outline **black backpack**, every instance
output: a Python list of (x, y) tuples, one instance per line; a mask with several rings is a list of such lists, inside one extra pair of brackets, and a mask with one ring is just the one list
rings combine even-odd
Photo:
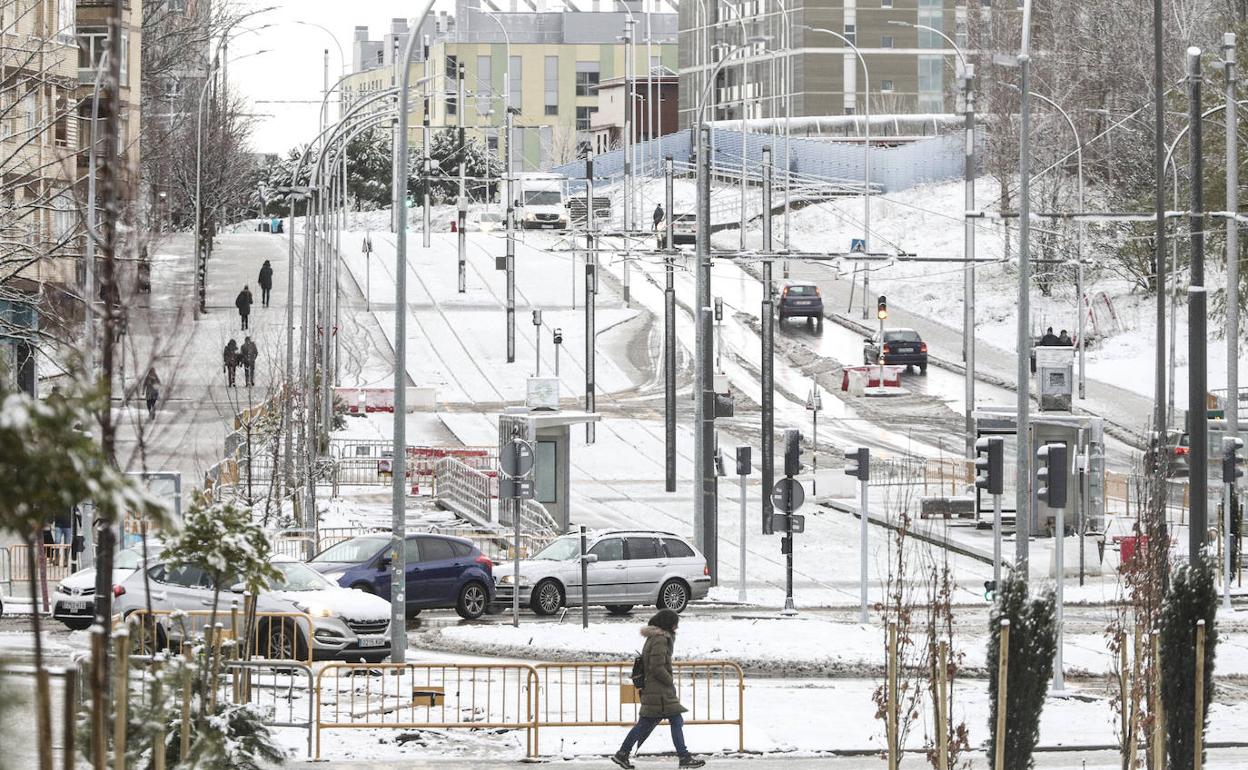
[(639, 654), (635, 656), (630, 677), (634, 687), (638, 690), (644, 689), (645, 679), (645, 668), (643, 655)]

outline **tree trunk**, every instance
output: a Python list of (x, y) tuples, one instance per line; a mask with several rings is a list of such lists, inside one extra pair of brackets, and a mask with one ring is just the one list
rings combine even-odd
[[(44, 667), (41, 620), (37, 599), (39, 591), (36, 570), (36, 562), (35, 535), (28, 534), (25, 539), (28, 561), (28, 576), (30, 587), (36, 675), (36, 716), (39, 764), (40, 770), (52, 770), (51, 710), (48, 677)], [(65, 751), (73, 751), (72, 747), (66, 746)]]

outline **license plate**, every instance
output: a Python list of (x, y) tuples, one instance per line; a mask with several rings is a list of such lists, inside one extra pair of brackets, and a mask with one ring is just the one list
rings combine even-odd
[(389, 641), (388, 637), (380, 635), (373, 635), (369, 636), (359, 636), (359, 645), (362, 647), (381, 647), (386, 645)]
[(78, 600), (74, 601), (68, 601), (64, 602), (64, 607), (67, 612), (81, 612), (86, 610), (87, 606), (87, 602), (84, 600)]

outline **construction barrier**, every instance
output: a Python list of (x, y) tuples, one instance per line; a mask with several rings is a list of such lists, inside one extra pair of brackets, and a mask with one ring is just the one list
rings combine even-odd
[[(213, 622), (211, 610), (149, 610), (143, 608), (132, 611), (123, 620), (128, 627), (133, 651), (138, 654), (150, 654), (162, 650), (177, 650), (179, 642), (204, 635), (204, 630)], [(312, 617), (305, 613), (256, 611), (252, 627), (252, 650), (267, 659), (312, 663)], [(236, 607), (228, 607), (217, 611), (215, 622), (222, 628), (222, 640), (236, 640), (238, 636), (234, 629), (244, 626), (243, 610)], [(118, 625), (119, 618), (114, 615), (114, 627)]]
[(521, 664), (439, 664), (433, 663), (365, 664), (329, 663), (317, 675), (315, 714), (315, 759), (321, 759), (321, 731), (329, 729), (497, 729), (525, 731), (527, 756), (537, 756), (538, 747), (535, 701), (538, 689), (538, 673), (532, 666)]
[[(540, 687), (537, 705), (538, 728), (570, 728), (577, 727), (628, 726), (636, 723), (640, 708), (639, 693), (631, 682), (632, 661), (604, 663), (596, 662), (544, 663), (536, 666)], [(673, 675), (678, 698), (687, 711), (684, 715), (685, 725), (722, 725), (737, 727), (738, 751), (744, 751), (744, 674), (739, 664), (723, 661), (675, 661), (673, 665)]]
[[(49, 585), (71, 575), (71, 546), (67, 544), (43, 544), (46, 566), (46, 577)], [(14, 582), (29, 583), (31, 568), (27, 546), (19, 543), (10, 545), (6, 548), (7, 573), (0, 573), (0, 583)], [(38, 565), (35, 565), (36, 580), (38, 578)]]
[(226, 679), (222, 686), (228, 688), (228, 693), (222, 692), (220, 697), (238, 705), (248, 704), (258, 707), (263, 715), (264, 723), (271, 727), (301, 728), (306, 730), (308, 758), (312, 757), (315, 692), (314, 675), (310, 665), (277, 660), (228, 660), (223, 663)]

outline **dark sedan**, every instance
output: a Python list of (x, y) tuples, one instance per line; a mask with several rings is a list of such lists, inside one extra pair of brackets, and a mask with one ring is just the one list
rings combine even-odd
[(813, 320), (818, 326), (822, 326), (824, 309), (823, 302), (819, 288), (813, 284), (807, 283), (789, 282), (783, 288), (776, 303), (778, 317), (781, 322), (791, 318), (805, 318), (809, 321)]
[(917, 368), (921, 375), (925, 375), (928, 364), (928, 354), (927, 345), (916, 331), (909, 329), (889, 329), (864, 339), (864, 364), (881, 364), (905, 366)]
[[(454, 608), (461, 617), (472, 620), (482, 616), (494, 598), (493, 563), (470, 540), (442, 535), (421, 534), (407, 536), (405, 541), (406, 611), (409, 616), (417, 614), (423, 609)], [(391, 583), (390, 537), (386, 535), (364, 535), (335, 544), (311, 559), (308, 564), (342, 586), (359, 589), (389, 600)]]

